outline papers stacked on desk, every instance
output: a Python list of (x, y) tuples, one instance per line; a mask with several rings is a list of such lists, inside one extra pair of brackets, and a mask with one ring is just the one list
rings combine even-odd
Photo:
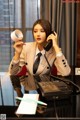
[(39, 95), (40, 94), (24, 94), (23, 99), (22, 97), (21, 102), (16, 112), (16, 114), (20, 115), (20, 114), (24, 115), (22, 114), (36, 114), (37, 104), (36, 100), (37, 101), (38, 101)]

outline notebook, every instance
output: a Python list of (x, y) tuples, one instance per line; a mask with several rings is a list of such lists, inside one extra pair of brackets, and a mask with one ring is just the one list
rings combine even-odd
[(22, 97), (23, 101), (22, 99), (21, 102), (16, 112), (16, 116), (17, 115), (23, 114), (21, 115), (27, 114), (25, 115), (30, 114), (36, 114), (37, 104), (38, 103), (34, 101), (37, 100), (38, 100), (39, 96), (39, 94), (24, 94), (23, 99)]

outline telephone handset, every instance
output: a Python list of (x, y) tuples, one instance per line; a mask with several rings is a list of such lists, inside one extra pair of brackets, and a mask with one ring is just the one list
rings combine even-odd
[(45, 50), (48, 51), (49, 51), (49, 50), (52, 46), (52, 40), (50, 39), (44, 47)]
[[(49, 50), (52, 46), (52, 40), (50, 39), (44, 47), (45, 50), (48, 51), (49, 51)], [(52, 33), (55, 35), (55, 33), (53, 31)]]

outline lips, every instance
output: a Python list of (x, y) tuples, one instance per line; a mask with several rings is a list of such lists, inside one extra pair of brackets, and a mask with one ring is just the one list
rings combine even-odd
[(37, 38), (37, 40), (41, 40), (41, 38)]

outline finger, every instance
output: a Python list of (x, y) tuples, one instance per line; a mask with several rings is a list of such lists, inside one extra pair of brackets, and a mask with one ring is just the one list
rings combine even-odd
[(14, 49), (21, 48), (23, 47), (23, 44), (18, 44), (13, 46)]
[(54, 35), (57, 36), (57, 34), (54, 30)]
[(55, 30), (54, 33), (56, 34)]
[(14, 46), (23, 45), (23, 43), (24, 42), (21, 41), (17, 42), (13, 45), (16, 45)]

